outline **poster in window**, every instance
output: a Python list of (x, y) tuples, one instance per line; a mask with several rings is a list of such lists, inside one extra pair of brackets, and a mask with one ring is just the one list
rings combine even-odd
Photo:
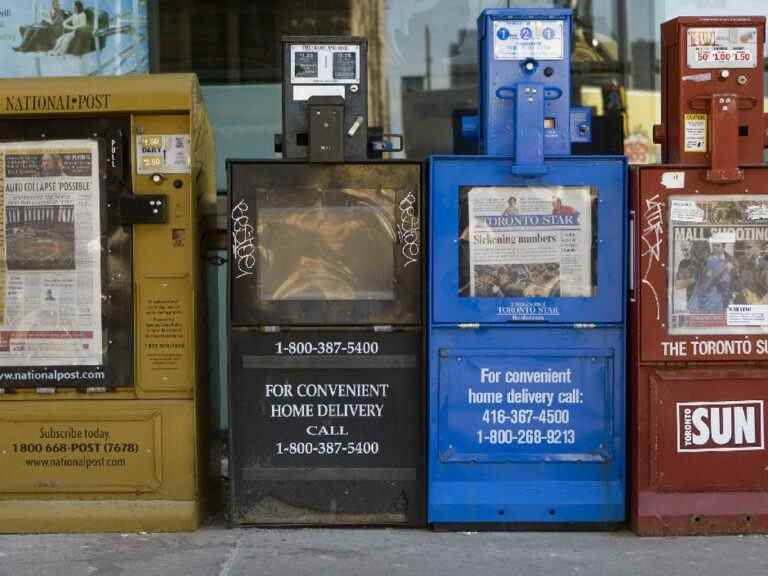
[(512, 297), (591, 297), (595, 291), (593, 275), (593, 214), (594, 190), (588, 187), (482, 187), (464, 188), (461, 193), (466, 195), (466, 223), (461, 232), (460, 268), (464, 271), (460, 285), (460, 296), (501, 298)]
[(11, 0), (0, 0), (0, 77), (31, 77), (140, 74), (149, 73), (148, 0), (27, 0), (23, 2)]
[(669, 199), (670, 223), (669, 254), (669, 334), (743, 334), (763, 332), (768, 325), (768, 195), (728, 195), (694, 196), (678, 195)]

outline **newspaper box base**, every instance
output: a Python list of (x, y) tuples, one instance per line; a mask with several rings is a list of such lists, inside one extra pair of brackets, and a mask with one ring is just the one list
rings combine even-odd
[(113, 532), (186, 532), (193, 531), (199, 526), (200, 506), (198, 501), (143, 501), (99, 500), (93, 501), (71, 500), (42, 501), (37, 500), (16, 500), (0, 504), (0, 532), (5, 534), (20, 533), (90, 533)]
[(632, 448), (631, 528), (639, 534), (648, 536), (759, 533), (768, 533), (768, 472), (765, 460), (764, 432), (765, 406), (768, 402), (768, 371), (758, 368), (721, 364), (704, 367), (641, 366), (632, 385), (631, 418)]
[(768, 533), (768, 494), (730, 493), (696, 493), (682, 494), (678, 493), (662, 494), (651, 492), (639, 493), (639, 513), (632, 518), (631, 527), (639, 536), (668, 536), (763, 533)]
[(31, 400), (20, 395), (0, 405), (0, 533), (63, 532), (192, 531), (199, 525), (203, 507), (198, 469), (201, 461), (197, 448), (194, 403), (190, 400)]

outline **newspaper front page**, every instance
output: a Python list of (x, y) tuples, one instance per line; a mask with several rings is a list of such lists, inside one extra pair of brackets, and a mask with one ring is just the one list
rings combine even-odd
[(689, 196), (682, 195), (670, 197), (669, 282), (669, 334), (744, 334), (765, 332), (768, 327), (768, 195), (733, 195)]
[(593, 235), (592, 206), (595, 191), (588, 187), (474, 187), (467, 192), (468, 226), (465, 232), (469, 247), (469, 290), (462, 290), (462, 296), (479, 297), (588, 297), (594, 295), (593, 276)]
[(0, 188), (3, 196), (2, 231), (4, 254), (3, 278), (4, 312), (0, 326), (0, 366), (101, 365), (102, 361), (100, 189), (98, 143), (93, 140), (51, 140), (36, 142), (0, 142)]

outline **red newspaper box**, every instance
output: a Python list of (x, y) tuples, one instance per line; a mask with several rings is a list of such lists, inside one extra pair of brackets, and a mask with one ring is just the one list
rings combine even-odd
[(662, 25), (662, 124), (653, 131), (661, 145), (665, 164), (635, 168), (632, 177), (633, 256), (631, 305), (630, 446), (631, 489), (630, 510), (632, 528), (642, 535), (768, 532), (768, 454), (765, 448), (765, 423), (768, 400), (768, 186), (768, 169), (762, 165), (766, 137), (763, 93), (765, 17), (684, 17)]

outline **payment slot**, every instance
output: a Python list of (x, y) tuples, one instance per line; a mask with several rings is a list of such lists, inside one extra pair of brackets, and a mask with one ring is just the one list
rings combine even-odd
[[(313, 91), (299, 107), (295, 88), (284, 90), (284, 108), (301, 117), (287, 120), (283, 140), (287, 143), (295, 126), (307, 127), (308, 150), (305, 161), (287, 158), (275, 161), (229, 160), (230, 230), (230, 520), (233, 525), (344, 525), (361, 524), (418, 525), (423, 523), (424, 489), (424, 434), (422, 336), (421, 164), (367, 159), (350, 152), (351, 124), (367, 116), (365, 85), (362, 80), (355, 91), (316, 95)], [(326, 72), (326, 77), (352, 76), (351, 61), (365, 55), (365, 39), (304, 38), (285, 38), (285, 56), (292, 69), (285, 77), (304, 77), (306, 61), (334, 65), (336, 54), (344, 54), (342, 72)], [(356, 59), (356, 70), (365, 70), (364, 59)]]
[[(428, 338), (429, 346), (428, 373), (429, 438), (428, 523), (443, 527), (473, 525), (508, 527), (528, 525), (616, 524), (624, 520), (624, 439), (626, 164), (622, 157), (549, 156), (545, 150), (546, 110), (539, 105), (536, 116), (523, 123), (507, 120), (515, 142), (524, 139), (542, 161), (536, 171), (520, 172), (520, 158), (508, 156), (444, 156), (430, 158), (430, 206)], [(554, 60), (547, 89), (567, 95), (567, 71), (570, 48), (571, 11), (563, 10), (488, 9), (479, 17), (481, 69), (493, 69), (503, 62), (507, 76), (492, 81), (509, 85), (529, 74), (528, 66), (541, 73)], [(527, 100), (518, 83), (517, 102)]]
[(546, 156), (571, 154), (571, 143), (588, 143), (591, 139), (591, 110), (586, 107), (570, 107), (570, 55), (564, 51), (569, 49), (572, 32), (569, 10), (527, 8), (516, 12), (502, 9), (485, 11), (486, 16), (478, 19), (480, 115), (462, 118), (464, 138), (479, 140), (480, 154), (516, 157), (515, 173), (534, 173), (546, 170), (542, 159)]
[(768, 506), (764, 428), (768, 390), (766, 361), (768, 320), (768, 196), (763, 189), (768, 170), (761, 166), (764, 143), (763, 85), (765, 21), (764, 17), (705, 17), (674, 19), (662, 25), (664, 113), (656, 132), (661, 138), (664, 165), (638, 167), (632, 174), (633, 254), (631, 372), (631, 526), (641, 535), (662, 535), (764, 532), (768, 529)]
[(213, 141), (194, 75), (159, 75), (116, 78), (5, 80), (0, 83), (0, 162), (2, 263), (0, 270), (2, 312), (0, 334), (0, 530), (6, 532), (138, 531), (193, 530), (202, 519), (207, 470), (204, 434), (205, 350), (199, 300), (202, 294), (199, 244), (202, 203), (215, 201)]

